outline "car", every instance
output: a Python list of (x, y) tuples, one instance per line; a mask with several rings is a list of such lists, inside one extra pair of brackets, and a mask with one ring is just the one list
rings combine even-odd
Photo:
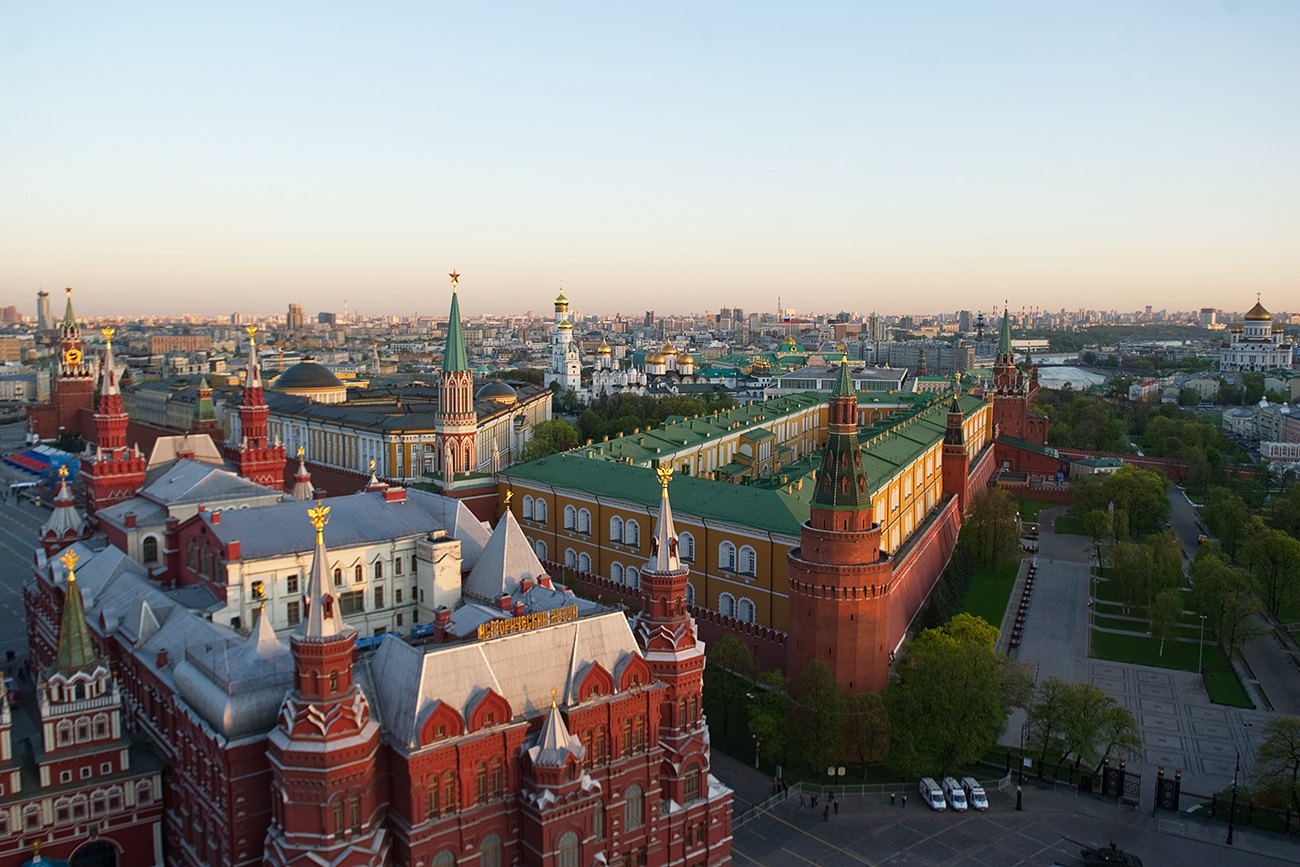
[(933, 810), (942, 811), (946, 809), (946, 802), (943, 790), (933, 778), (927, 777), (920, 780), (919, 790), (922, 800), (930, 806)]
[(942, 788), (946, 799), (949, 805), (956, 811), (965, 811), (968, 806), (965, 790), (961, 784), (954, 778), (949, 776), (944, 778), (942, 784)]
[(966, 794), (968, 805), (978, 810), (987, 810), (989, 805), (985, 791), (975, 778), (967, 776), (962, 779), (962, 786)]

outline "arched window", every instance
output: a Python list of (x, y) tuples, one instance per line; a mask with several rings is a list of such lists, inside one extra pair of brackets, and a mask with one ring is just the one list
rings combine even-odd
[(604, 839), (604, 829), (605, 809), (603, 801), (597, 800), (594, 805), (593, 818), (593, 834), (595, 839), (599, 841)]
[(547, 519), (547, 505), (545, 500), (539, 497), (534, 502), (534, 520), (544, 523)]
[(577, 509), (572, 505), (566, 505), (564, 508), (564, 528), (570, 530), (576, 529), (577, 523)]
[(480, 845), (480, 856), (479, 867), (501, 867), (502, 846), (500, 837), (493, 833), (484, 838)]
[(71, 722), (67, 720), (61, 720), (56, 727), (56, 741), (59, 746), (68, 745), (72, 743), (72, 735), (73, 727)]
[(142, 559), (144, 563), (152, 563), (158, 561), (158, 541), (156, 537), (150, 536), (144, 539), (142, 545)]
[(373, 566), (374, 579), (379, 580), (384, 577), (383, 570), (383, 562), (380, 560), (376, 560)]
[(591, 534), (591, 514), (588, 509), (584, 508), (579, 510), (578, 515), (578, 520), (577, 529), (579, 533), (587, 534)]
[(723, 541), (719, 548), (719, 569), (726, 571), (734, 571), (736, 567), (736, 548), (730, 541)]
[(639, 546), (639, 524), (634, 520), (629, 519), (625, 524), (624, 533), (624, 543), (630, 546)]
[(540, 539), (535, 542), (535, 549), (538, 559), (543, 561), (548, 559), (548, 550), (546, 542)]
[(365, 572), (363, 564), (357, 564), (354, 570), (354, 582), (363, 582), (365, 579)]
[(635, 589), (639, 588), (639, 570), (635, 567), (628, 567), (625, 574), (626, 582), (629, 587)]
[(623, 584), (624, 578), (624, 570), (622, 564), (613, 561), (610, 566), (610, 579), (615, 583)]
[(570, 548), (566, 548), (564, 556), (564, 563), (567, 568), (575, 568), (577, 561), (577, 555), (574, 549)]
[(579, 839), (577, 833), (569, 830), (558, 838), (556, 846), (556, 867), (579, 867)]
[(724, 593), (720, 594), (718, 606), (719, 613), (729, 617), (735, 617), (735, 600), (731, 593)]
[(625, 803), (624, 832), (641, 828), (644, 824), (643, 811), (643, 801), (642, 790), (639, 785), (634, 784), (626, 791)]
[(107, 714), (99, 714), (94, 719), (94, 734), (95, 738), (105, 738), (109, 736), (109, 718)]
[(695, 590), (693, 584), (687, 582), (685, 590), (685, 603), (690, 606), (695, 606)]
[(755, 623), (755, 606), (752, 600), (748, 598), (741, 598), (738, 603), (737, 608), (737, 618), (742, 621), (748, 623)]
[(691, 561), (695, 560), (695, 541), (692, 534), (688, 532), (684, 532), (679, 535), (679, 555), (682, 560)]
[(24, 830), (29, 832), (39, 830), (43, 824), (43, 820), (40, 806), (35, 804), (28, 804), (23, 811), (23, 826)]
[(690, 764), (687, 769), (684, 778), (685, 787), (684, 800), (688, 803), (700, 799), (700, 774), (699, 767), (694, 764)]
[(749, 575), (756, 575), (756, 569), (757, 559), (755, 550), (751, 547), (746, 545), (741, 547), (740, 552), (740, 572)]
[(343, 586), (343, 574), (341, 568), (335, 568), (333, 574), (334, 586)]
[(577, 568), (580, 572), (590, 573), (591, 569), (591, 558), (587, 553), (583, 552), (578, 555)]
[(533, 517), (533, 498), (527, 495), (523, 498), (521, 514), (523, 518), (530, 519)]
[(610, 520), (610, 540), (613, 542), (623, 542), (623, 522), (620, 516), (613, 516)]
[(431, 863), (431, 867), (455, 867), (455, 855), (449, 850), (442, 850), (434, 857)]
[(152, 803), (153, 799), (152, 782), (145, 780), (136, 783), (136, 802), (140, 805), (146, 805)]

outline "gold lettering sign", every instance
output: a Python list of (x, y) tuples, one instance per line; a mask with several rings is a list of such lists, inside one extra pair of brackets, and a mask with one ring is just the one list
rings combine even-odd
[(504, 619), (494, 620), (478, 626), (478, 640), (485, 640), (523, 632), (576, 620), (578, 616), (578, 607), (573, 605), (563, 608), (555, 609)]

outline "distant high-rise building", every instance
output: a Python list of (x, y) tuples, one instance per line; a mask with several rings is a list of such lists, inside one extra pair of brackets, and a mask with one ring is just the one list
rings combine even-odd
[(302, 330), (305, 326), (305, 318), (302, 305), (290, 303), (288, 307), (288, 311), (286, 319), (286, 326), (287, 330), (292, 331)]
[(21, 317), (18, 312), (16, 306), (9, 306), (0, 309), (0, 324), (17, 324), (21, 322)]
[(38, 324), (38, 330), (45, 331), (53, 329), (54, 325), (51, 314), (49, 298), (49, 293), (41, 289), (38, 293), (38, 304), (37, 308)]
[(887, 339), (885, 323), (882, 317), (873, 312), (868, 319), (868, 323), (866, 339), (876, 341), (883, 341)]
[(333, 326), (337, 325), (338, 319), (338, 314), (330, 312), (320, 312), (317, 319), (318, 323)]
[(958, 315), (958, 322), (959, 330), (964, 333), (971, 331), (971, 313), (967, 310), (961, 310)]
[(1217, 314), (1216, 308), (1210, 307), (1200, 309), (1199, 322), (1200, 326), (1204, 328), (1210, 328), (1216, 324)]
[(654, 311), (646, 311), (644, 318), (644, 327), (653, 327), (654, 323)]
[(243, 318), (241, 314), (237, 312), (231, 314), (229, 320), (230, 324), (238, 326), (243, 324)]

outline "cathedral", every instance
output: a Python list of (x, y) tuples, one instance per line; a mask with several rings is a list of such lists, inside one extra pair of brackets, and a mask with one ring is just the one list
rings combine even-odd
[(1282, 327), (1272, 323), (1272, 316), (1257, 299), (1257, 304), (1244, 316), (1244, 325), (1235, 325), (1230, 328), (1229, 341), (1220, 348), (1220, 370), (1224, 372), (1245, 371), (1266, 371), (1282, 368), (1288, 368), (1292, 365), (1293, 345), (1286, 339)]

